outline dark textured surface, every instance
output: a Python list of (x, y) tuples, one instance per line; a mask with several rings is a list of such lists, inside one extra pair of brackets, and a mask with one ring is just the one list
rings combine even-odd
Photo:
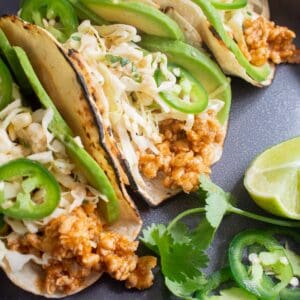
[[(287, 139), (300, 135), (300, 66), (280, 66), (277, 70), (275, 80), (270, 87), (263, 89), (256, 88), (238, 79), (233, 79), (232, 83), (233, 93), (233, 102), (229, 126), (229, 130), (222, 159), (213, 169), (213, 179), (225, 189), (232, 192), (239, 200), (239, 205), (244, 208), (262, 213), (249, 198), (242, 184), (242, 180), (244, 172), (251, 160), (266, 148)], [(83, 292), (67, 299), (95, 300), (110, 299), (154, 299), (159, 300), (172, 298), (164, 286), (158, 269), (155, 284), (150, 290), (142, 292), (127, 292), (123, 285), (111, 280), (106, 277)], [(226, 258), (226, 250), (229, 242), (234, 234), (246, 228), (252, 228), (262, 225), (244, 218), (229, 216), (223, 222), (210, 253), (212, 258), (210, 269), (216, 269)], [(145, 204), (139, 205), (145, 225), (159, 222), (166, 223), (181, 211), (193, 207), (197, 204), (197, 199), (194, 195), (188, 196), (182, 195), (155, 209), (150, 209)], [(300, 38), (300, 8), (298, 0), (271, 0), (272, 19), (281, 24), (288, 26), (296, 31)], [(33, 296), (13, 286), (1, 271), (0, 278), (1, 299), (5, 300), (16, 299), (28, 300), (41, 298)], [(0, 0), (0, 15), (17, 12), (18, 7), (18, 0)], [(298, 46), (300, 46), (300, 41), (298, 37)]]

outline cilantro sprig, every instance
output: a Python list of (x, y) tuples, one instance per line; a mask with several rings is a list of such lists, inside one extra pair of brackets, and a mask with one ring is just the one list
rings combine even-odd
[(110, 55), (112, 54), (108, 54), (104, 57), (112, 64), (118, 63), (123, 67), (129, 64), (130, 62), (130, 60), (126, 58), (120, 56)]
[[(199, 197), (204, 206), (187, 210), (181, 213), (166, 226), (162, 224), (153, 224), (143, 231), (143, 236), (141, 240), (146, 246), (160, 256), (161, 270), (165, 278), (165, 283), (169, 290), (175, 295), (184, 299), (199, 299), (194, 295), (199, 295), (206, 285), (207, 281), (204, 271), (209, 262), (209, 258), (206, 252), (212, 241), (217, 230), (226, 214), (232, 213), (274, 225), (289, 227), (300, 227), (300, 222), (295, 222), (275, 219), (259, 215), (239, 209), (235, 205), (236, 201), (230, 193), (226, 192), (210, 180), (209, 177), (202, 175), (200, 179)], [(204, 214), (195, 228), (191, 229), (184, 223), (180, 221), (186, 217), (195, 214)]]

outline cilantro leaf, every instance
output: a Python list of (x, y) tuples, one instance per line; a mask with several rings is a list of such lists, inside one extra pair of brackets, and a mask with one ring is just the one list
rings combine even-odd
[(130, 63), (130, 60), (126, 58), (122, 57), (109, 54), (108, 53), (105, 57), (109, 62), (113, 64), (118, 63), (123, 67)]
[(119, 61), (119, 57), (109, 54), (108, 53), (105, 57), (109, 62), (113, 64), (114, 63), (118, 62)]
[(199, 190), (201, 195), (201, 191), (206, 193), (206, 197), (208, 197), (214, 195), (219, 195), (217, 196), (224, 198), (222, 199), (228, 203), (228, 204), (233, 205), (236, 201), (232, 194), (228, 192), (225, 192), (222, 188), (217, 185), (213, 183), (209, 177), (205, 175), (201, 175), (200, 178), (200, 186)]
[(81, 37), (76, 35), (72, 35), (71, 38), (76, 41), (81, 41)]
[(200, 177), (201, 186), (200, 187), (202, 194), (206, 193), (206, 197), (205, 201), (206, 203), (205, 207), (206, 213), (206, 218), (213, 228), (218, 228), (225, 214), (227, 213), (233, 199), (231, 194), (224, 191), (218, 186), (211, 181), (208, 176), (202, 175)]
[[(204, 175), (200, 175), (200, 182), (199, 195), (202, 201), (204, 200), (206, 204), (205, 208), (206, 212), (206, 216), (210, 224), (217, 229), (221, 222), (223, 217), (227, 213), (232, 213), (256, 220), (274, 225), (289, 227), (300, 228), (300, 222), (295, 222), (283, 220), (276, 219), (259, 215), (249, 212), (243, 210), (236, 207), (236, 200), (231, 193), (226, 192), (218, 186), (211, 181), (208, 176)], [(225, 211), (226, 205), (227, 207)]]
[[(188, 238), (185, 243), (178, 242), (173, 238), (171, 233), (166, 229), (167, 228), (163, 225), (152, 226), (143, 231), (143, 236), (141, 239), (144, 244), (159, 255), (161, 260), (161, 269), (163, 274), (171, 280), (180, 282), (187, 278), (192, 278), (202, 276), (202, 269), (206, 267), (208, 262), (208, 257), (205, 252), (194, 244), (190, 243)], [(174, 232), (177, 239), (180, 236), (179, 232), (185, 232), (189, 228), (181, 226), (180, 230), (177, 228)]]
[(200, 190), (204, 191), (208, 194), (213, 194), (215, 193), (220, 194), (225, 193), (221, 188), (212, 182), (210, 178), (206, 175), (200, 175)]
[(162, 224), (152, 224), (152, 225), (142, 231), (143, 235), (140, 239), (147, 247), (157, 254), (159, 254), (159, 251), (157, 245), (157, 241), (156, 243), (157, 236), (162, 236), (166, 231), (166, 226)]
[(126, 58), (120, 57), (120, 63), (122, 67), (123, 67), (130, 63), (130, 60)]
[(219, 195), (215, 194), (214, 194), (207, 197), (206, 202), (205, 208), (206, 212), (206, 217), (211, 226), (215, 228), (218, 228), (223, 218), (227, 211), (228, 207), (228, 203), (224, 198)]
[(193, 294), (197, 291), (198, 291), (200, 287), (206, 284), (207, 282), (206, 278), (202, 275), (200, 275), (200, 276), (192, 278), (186, 278), (182, 281), (181, 282), (173, 281), (168, 278), (165, 279), (165, 283), (168, 288), (172, 293), (178, 297), (191, 300), (197, 298), (193, 298)]
[(214, 237), (216, 230), (215, 228), (211, 226), (211, 225), (205, 217), (199, 222), (199, 223), (195, 229), (194, 228), (190, 234), (190, 236), (191, 242), (196, 245), (200, 249), (206, 250), (210, 245)]
[(173, 239), (176, 243), (189, 243), (191, 239), (190, 240), (189, 233), (189, 229), (187, 225), (181, 222), (177, 222), (169, 231)]
[[(143, 236), (140, 240), (160, 257), (161, 270), (165, 278), (166, 285), (173, 294), (181, 298), (194, 300), (194, 293), (204, 291), (207, 281), (202, 270), (208, 266), (209, 258), (205, 252), (211, 243), (218, 228), (222, 220), (226, 213), (233, 213), (257, 220), (272, 224), (291, 227), (300, 227), (300, 223), (274, 219), (249, 212), (244, 211), (234, 206), (235, 201), (232, 195), (226, 192), (216, 185), (206, 176), (200, 176), (201, 185), (198, 192), (200, 200), (204, 203), (205, 207), (200, 207), (187, 210), (180, 214), (170, 222), (168, 226), (161, 224), (153, 224), (143, 231)], [(194, 229), (191, 230), (183, 223), (179, 221), (188, 215), (205, 213), (205, 215)], [(241, 294), (240, 290), (223, 290), (220, 296), (214, 296), (216, 300), (220, 297), (226, 297), (231, 300), (236, 294), (238, 298)]]
[(167, 251), (165, 248), (163, 252), (160, 251), (161, 256), (161, 260), (162, 270), (163, 274), (170, 279), (176, 281), (182, 281), (186, 278), (193, 278), (202, 275), (202, 269), (207, 267), (208, 259), (208, 255), (196, 247), (189, 244), (172, 244)]

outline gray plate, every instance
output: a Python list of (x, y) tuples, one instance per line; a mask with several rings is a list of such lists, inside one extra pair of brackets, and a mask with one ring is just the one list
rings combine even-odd
[[(239, 204), (242, 208), (264, 214), (251, 200), (244, 189), (242, 181), (245, 170), (254, 157), (268, 147), (290, 138), (300, 135), (300, 66), (283, 65), (278, 68), (274, 82), (270, 87), (263, 89), (253, 87), (239, 79), (233, 79), (232, 83), (233, 93), (233, 102), (229, 126), (229, 130), (222, 159), (213, 169), (213, 180), (225, 189), (232, 192), (239, 200)], [(158, 269), (157, 271), (155, 283), (151, 289), (142, 292), (126, 291), (122, 284), (111, 280), (107, 277), (81, 293), (68, 299), (88, 300), (117, 299), (157, 299), (172, 299), (164, 285)], [(228, 216), (223, 222), (213, 245), (210, 250), (211, 264), (209, 271), (215, 269), (226, 261), (226, 251), (231, 238), (238, 232), (246, 228), (255, 228), (265, 225), (235, 216)], [(153, 210), (143, 204), (139, 205), (145, 226), (154, 223), (166, 223), (183, 210), (197, 206), (197, 195), (181, 195)], [(300, 13), (299, 0), (271, 0), (272, 19), (279, 24), (285, 25), (294, 30), (298, 30), (298, 48), (300, 44)], [(1, 294), (0, 299), (20, 299), (25, 300), (42, 298), (35, 297), (17, 288), (6, 278), (4, 274), (0, 272), (0, 286)], [(16, 13), (18, 8), (18, 0), (0, 0), (0, 14)], [(145, 249), (141, 248), (141, 253), (148, 253)]]

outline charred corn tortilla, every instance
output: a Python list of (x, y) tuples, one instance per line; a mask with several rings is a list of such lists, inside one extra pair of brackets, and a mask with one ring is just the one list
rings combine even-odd
[[(154, 94), (155, 100), (169, 112), (159, 115), (164, 119), (173, 118), (174, 122), (180, 121), (190, 123), (191, 128), (198, 117), (171, 111), (159, 99), (153, 73), (149, 75), (152, 71), (148, 60), (159, 61), (166, 70), (167, 58), (164, 53), (157, 52), (149, 54), (142, 58), (144, 50), (138, 47), (134, 42), (139, 40), (136, 29), (130, 26), (119, 24), (94, 28), (87, 22), (83, 22), (79, 28), (79, 32), (70, 37), (69, 41), (64, 45), (65, 49), (76, 49), (76, 51), (71, 51), (71, 57), (74, 63), (79, 67), (78, 71), (82, 73), (87, 82), (92, 82), (96, 89), (104, 93), (104, 97), (99, 97), (100, 101), (96, 102), (97, 113), (102, 115), (103, 119), (108, 121), (112, 130), (111, 139), (117, 144), (120, 152), (119, 157), (121, 164), (128, 176), (130, 187), (146, 200), (150, 205), (156, 205), (181, 191), (181, 186), (170, 187), (164, 184), (165, 175), (158, 171), (154, 176), (146, 172), (153, 170), (158, 167), (147, 162), (147, 156), (145, 148), (155, 152), (155, 140), (160, 140), (158, 126), (153, 121), (156, 114), (143, 115), (143, 108), (138, 108), (128, 101), (126, 89), (141, 89), (140, 97), (147, 97)], [(224, 137), (226, 133), (227, 122), (220, 124), (219, 133), (222, 137), (218, 143), (210, 143), (211, 148), (208, 154), (211, 158), (210, 165), (217, 161), (221, 156)], [(198, 178), (201, 171), (193, 173), (193, 179), (187, 178), (184, 184), (189, 193), (198, 183)], [(111, 51), (107, 49), (104, 56), (100, 54), (98, 61), (93, 61), (89, 53), (101, 52), (101, 47), (96, 46), (102, 44), (104, 48), (106, 43), (111, 46)], [(216, 113), (224, 107), (221, 100), (211, 100), (212, 107), (216, 106)], [(139, 76), (136, 66), (146, 64), (143, 68), (148, 70), (143, 72), (143, 79), (135, 78)], [(218, 86), (216, 95), (222, 94), (222, 89), (230, 89), (229, 84), (225, 79), (224, 86)], [(76, 44), (77, 34), (81, 36), (82, 44), (78, 49)], [(136, 133), (135, 125), (143, 129), (143, 133)], [(132, 74), (121, 77), (118, 71)], [(139, 98), (136, 103), (142, 103), (148, 100)], [(206, 112), (200, 115), (205, 119)], [(98, 85), (97, 80), (103, 82)], [(203, 172), (210, 172), (206, 168)], [(163, 144), (157, 147), (164, 148)], [(163, 149), (158, 156), (162, 155)], [(218, 122), (215, 116), (213, 119)], [(162, 156), (161, 160), (166, 161)], [(123, 67), (123, 71), (118, 69)], [(129, 79), (132, 75), (134, 79)]]
[[(137, 165), (133, 166), (133, 161), (124, 150), (126, 146), (120, 149), (120, 140), (116, 139), (116, 131), (125, 126), (113, 126), (110, 117), (112, 113), (106, 103), (114, 101), (118, 87), (114, 85), (113, 74), (107, 65), (99, 63), (100, 75), (104, 80), (103, 86), (98, 85), (88, 62), (81, 53), (75, 50), (69, 45), (62, 46), (44, 30), (36, 26), (28, 24), (15, 17), (5, 17), (0, 22), (0, 26), (8, 36), (12, 44), (20, 46), (27, 52), (40, 79), (59, 110), (70, 125), (74, 132), (80, 136), (86, 148), (107, 173), (109, 177), (113, 177), (116, 169), (118, 180), (123, 184), (129, 185), (152, 205), (156, 205), (181, 191), (180, 187), (174, 188), (165, 187), (163, 183), (164, 177), (160, 174), (149, 180), (145, 176), (135, 175), (140, 172)], [(218, 143), (212, 144), (209, 151), (210, 161), (209, 166), (221, 157), (223, 142), (226, 132), (227, 123), (220, 125), (220, 133), (222, 137)], [(104, 35), (116, 27), (102, 27)], [(223, 109), (218, 100), (218, 105), (212, 104), (212, 107), (217, 106), (217, 110)], [(129, 32), (136, 29), (125, 25)], [(225, 86), (218, 89), (228, 89), (228, 82)], [(121, 64), (127, 64), (126, 57)], [(108, 164), (113, 163), (115, 171)], [(38, 47), (40, 51), (33, 51)], [(108, 157), (105, 161), (102, 157)], [(189, 117), (185, 115), (184, 120)]]
[[(273, 79), (275, 71), (275, 66), (272, 64), (268, 65), (270, 69), (268, 77), (263, 81), (259, 82), (251, 77), (246, 70), (241, 64), (234, 53), (230, 50), (227, 47), (218, 35), (199, 6), (190, 0), (152, 0), (155, 5), (161, 10), (167, 12), (173, 12), (170, 16), (171, 18), (174, 13), (180, 16), (191, 24), (199, 34), (202, 40), (199, 44), (200, 45), (206, 44), (225, 73), (231, 75), (240, 77), (254, 85), (259, 86), (265, 86), (270, 85)], [(249, 10), (253, 12), (256, 15), (261, 15), (268, 19), (269, 19), (270, 15), (268, 0), (252, 0), (248, 2)], [(193, 45), (197, 45), (193, 37), (191, 38), (186, 34), (187, 41)]]
[[(71, 128), (81, 138), (85, 148), (105, 171), (113, 186), (119, 200), (120, 200), (121, 214), (120, 221), (113, 224), (111, 229), (132, 237), (136, 237), (140, 230), (141, 226), (141, 221), (138, 213), (125, 188), (126, 177), (121, 168), (117, 166), (119, 162), (116, 156), (110, 155), (114, 149), (105, 135), (110, 130), (105, 125), (101, 118), (101, 114), (96, 114), (95, 104), (97, 95), (92, 85), (84, 79), (84, 75), (76, 71), (77, 67), (61, 47), (52, 36), (42, 29), (36, 26), (24, 22), (12, 15), (12, 17), (4, 17), (0, 19), (0, 27), (4, 32), (12, 45), (21, 47), (27, 54), (39, 79), (55, 105)], [(67, 54), (72, 55), (72, 51)]]
[[(13, 102), (0, 112), (1, 136), (2, 143), (1, 148), (1, 164), (6, 163), (14, 159), (22, 157), (40, 162), (52, 172), (59, 183), (62, 193), (59, 205), (51, 215), (43, 219), (35, 221), (23, 221), (5, 217), (5, 221), (10, 227), (12, 231), (0, 242), (0, 254), (1, 260), (0, 264), (3, 269), (12, 282), (21, 288), (35, 294), (53, 298), (65, 297), (67, 294), (59, 291), (49, 294), (42, 288), (42, 282), (46, 274), (41, 265), (46, 265), (49, 258), (37, 256), (31, 253), (23, 254), (15, 249), (10, 249), (5, 246), (7, 240), (11, 240), (14, 245), (14, 239), (26, 234), (34, 234), (61, 215), (67, 215), (82, 204), (88, 198), (86, 192), (90, 193), (91, 198), (87, 201), (99, 201), (101, 194), (92, 188), (83, 180), (78, 177), (74, 176), (78, 171), (75, 166), (67, 155), (64, 145), (55, 138), (48, 130), (48, 126), (52, 117), (51, 110), (40, 109), (33, 111), (27, 106), (22, 105), (19, 94)], [(69, 294), (77, 293), (98, 280), (101, 276), (101, 272), (91, 272), (80, 285)], [(14, 194), (18, 186), (15, 181), (14, 184), (6, 183), (8, 187), (4, 187), (4, 195)], [(134, 239), (136, 237), (129, 231), (128, 238)]]
[[(118, 221), (108, 226), (103, 219), (101, 222), (107, 232), (113, 232), (121, 237), (128, 239), (128, 243), (134, 241), (140, 231), (142, 223), (138, 213), (125, 188), (118, 169), (113, 167), (113, 162), (106, 149), (102, 144), (104, 138), (101, 131), (102, 125), (99, 115), (94, 115), (90, 107), (95, 102), (89, 100), (94, 90), (88, 88), (81, 75), (74, 70), (75, 68), (61, 49), (46, 32), (36, 27), (22, 22), (16, 17), (5, 17), (0, 19), (0, 27), (5, 33), (11, 44), (23, 48), (27, 53), (45, 88), (60, 110), (64, 110), (66, 106), (74, 110), (67, 109), (64, 117), (71, 127), (81, 134), (83, 142), (94, 158), (106, 172), (116, 192), (120, 205), (120, 217)], [(81, 291), (98, 280), (103, 272), (93, 271), (76, 287), (68, 292), (59, 290), (48, 293), (40, 287), (45, 275), (42, 266), (42, 259), (34, 257), (30, 254), (25, 254), (21, 259), (23, 263), (21, 268), (17, 267), (20, 263), (20, 256), (17, 252), (5, 248), (1, 241), (1, 266), (9, 278), (19, 287), (34, 294), (52, 298), (58, 298)], [(21, 226), (14, 221), (10, 220), (13, 231)], [(41, 42), (46, 46), (41, 52), (39, 48)], [(41, 56), (34, 53), (40, 52)], [(46, 156), (49, 157), (49, 150)], [(9, 260), (6, 255), (10, 256)], [(41, 159), (45, 159), (43, 155)]]
[[(167, 69), (167, 56), (162, 52), (153, 52), (143, 55), (144, 50), (137, 46), (136, 42), (140, 40), (135, 28), (131, 26), (119, 24), (108, 26), (92, 27), (87, 20), (79, 26), (78, 32), (73, 34), (64, 46), (67, 49), (77, 49), (71, 53), (73, 61), (80, 67), (78, 71), (83, 73), (88, 82), (92, 82), (98, 91), (104, 92), (104, 97), (100, 98), (99, 104), (96, 103), (98, 111), (110, 125), (112, 130), (114, 143), (118, 144), (120, 152), (119, 158), (124, 169), (128, 176), (130, 186), (151, 205), (157, 205), (179, 192), (183, 187), (179, 185), (170, 187), (164, 184), (165, 176), (163, 172), (147, 175), (150, 170), (158, 167), (144, 161), (145, 168), (143, 172), (143, 157), (147, 160), (146, 149), (151, 150), (154, 154), (156, 146), (164, 148), (159, 142), (161, 133), (157, 123), (161, 121), (152, 122), (156, 116), (162, 120), (168, 119), (185, 123), (192, 128), (195, 120), (208, 118), (207, 111), (211, 109), (216, 115), (210, 119), (219, 125), (218, 133), (221, 137), (218, 142), (208, 142), (211, 147), (209, 151), (210, 161), (209, 166), (219, 160), (221, 156), (224, 138), (226, 134), (227, 116), (225, 122), (220, 123), (217, 118), (218, 112), (229, 107), (215, 96), (222, 94), (230, 93), (230, 85), (223, 75), (224, 80), (223, 84), (212, 82), (210, 86), (214, 86), (210, 95), (209, 108), (198, 116), (194, 116), (178, 112), (171, 111), (159, 98), (153, 72), (149, 66), (152, 59), (154, 66), (158, 60), (162, 69)], [(144, 114), (144, 108), (138, 108), (127, 98), (132, 96), (125, 90), (140, 91), (136, 103), (143, 105), (144, 101), (156, 102), (163, 113), (155, 115), (155, 113)], [(202, 170), (194, 172), (192, 180), (185, 185), (187, 193), (199, 183), (198, 177)], [(94, 53), (100, 57), (93, 62), (93, 56), (88, 53)], [(143, 133), (135, 131), (135, 125), (140, 127)], [(79, 38), (82, 42), (80, 47), (76, 42)], [(210, 67), (216, 67), (208, 58)], [(102, 111), (101, 102), (106, 110)], [(200, 130), (206, 131), (205, 125)], [(161, 160), (166, 161), (165, 157), (161, 156)], [(193, 51), (187, 47), (186, 52)], [(206, 168), (203, 172), (210, 172)], [(193, 182), (191, 187), (186, 186)], [(103, 50), (105, 54), (99, 54)], [(99, 79), (101, 84), (96, 83)], [(123, 71), (125, 75), (120, 75)], [(150, 100), (145, 99), (150, 96)], [(162, 153), (163, 149), (157, 157)]]

